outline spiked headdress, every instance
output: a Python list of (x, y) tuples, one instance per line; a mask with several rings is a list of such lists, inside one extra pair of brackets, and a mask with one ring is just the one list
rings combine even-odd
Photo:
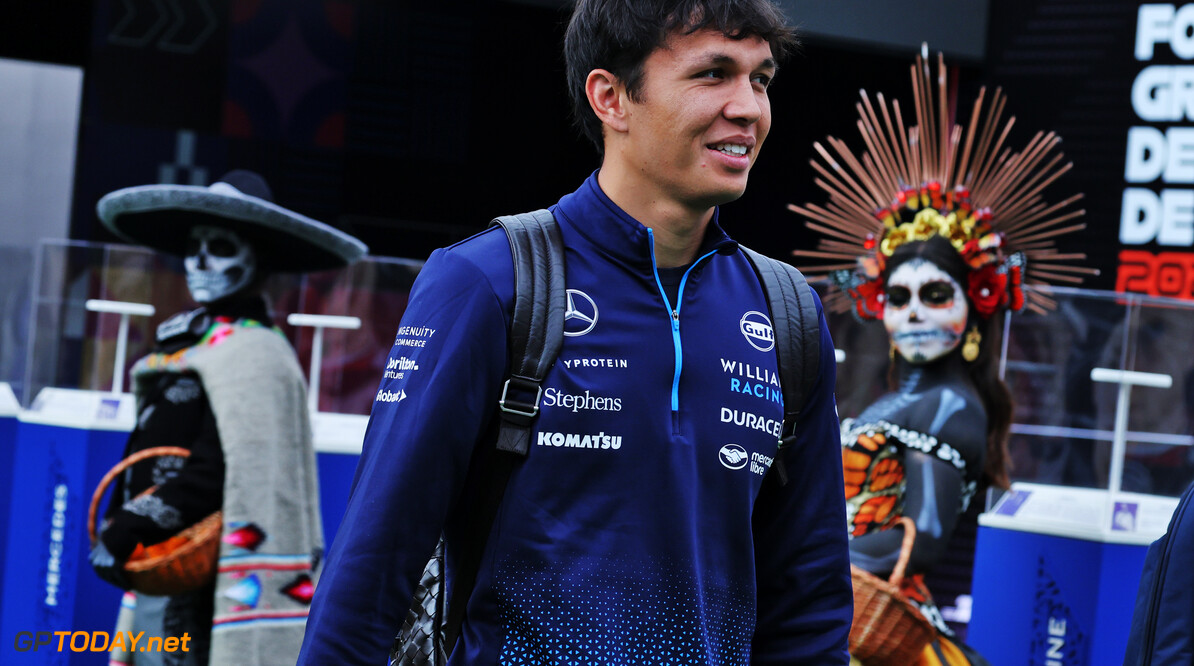
[(906, 127), (898, 100), (888, 104), (880, 92), (875, 105), (862, 90), (857, 126), (867, 147), (860, 159), (841, 139), (827, 137), (832, 152), (819, 142), (813, 144), (820, 158), (809, 161), (820, 176), (814, 182), (830, 195), (827, 205), (788, 206), (807, 218), (807, 227), (823, 235), (816, 250), (794, 250), (793, 255), (835, 263), (801, 268), (812, 278), (828, 275), (839, 290), (827, 296), (827, 305), (836, 310), (851, 308), (862, 318), (882, 318), (884, 298), (882, 277), (888, 258), (904, 243), (940, 236), (948, 240), (969, 266), (967, 293), (976, 310), (986, 319), (1000, 308), (1046, 310), (1056, 303), (1040, 290), (1023, 291), (1023, 284), (1076, 283), (1098, 271), (1068, 263), (1085, 259), (1084, 253), (1060, 254), (1055, 246), (1056, 237), (1085, 228), (1085, 223), (1064, 225), (1086, 213), (1082, 210), (1066, 210), (1083, 197), (1079, 193), (1050, 206), (1040, 193), (1072, 167), (1057, 148), (1060, 138), (1054, 133), (1038, 132), (1020, 153), (1004, 145), (1016, 118), (1001, 121), (1006, 99), (998, 87), (987, 104), (985, 87), (978, 93), (967, 128), (953, 121), (946, 110), (947, 84), (943, 57), (938, 53), (936, 85), (932, 79), (926, 46), (911, 69), (916, 125)]

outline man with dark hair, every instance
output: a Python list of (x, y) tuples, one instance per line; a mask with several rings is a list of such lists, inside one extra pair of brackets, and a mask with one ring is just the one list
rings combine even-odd
[(753, 37), (766, 41), (771, 48), (773, 61), (781, 59), (795, 46), (796, 41), (780, 9), (770, 2), (701, 1), (659, 2), (639, 2), (635, 0), (611, 0), (607, 2), (579, 2), (564, 37), (568, 86), (576, 125), (595, 145), (599, 153), (604, 151), (602, 122), (591, 106), (586, 91), (586, 83), (592, 70), (603, 69), (622, 82), (630, 99), (639, 103), (643, 102), (643, 82), (646, 60), (653, 51), (666, 47), (666, 36), (674, 34), (688, 35), (707, 29), (736, 40)]
[[(718, 206), (739, 198), (772, 121), (767, 92), (780, 55), (794, 42), (780, 11), (768, 0), (579, 0), (565, 38), (569, 80), (580, 126), (603, 152), (601, 168), (550, 209), (563, 235), (567, 293), (563, 348), (545, 378), (528, 456), (514, 466), (485, 545), (450, 664), (846, 664), (851, 601), (832, 344), (821, 311), (819, 376), (795, 426), (794, 444), (776, 453), (784, 411), (767, 298), (746, 256), (718, 225)], [(352, 495), (314, 601), (300, 664), (383, 664), (437, 536), (446, 534), (448, 593), (461, 532), (483, 502), (477, 487), (488, 466), (503, 379), (508, 373), (514, 273), (507, 236), (493, 229), (432, 255), (414, 286), (373, 411)], [(788, 472), (786, 485), (767, 473), (774, 461)]]

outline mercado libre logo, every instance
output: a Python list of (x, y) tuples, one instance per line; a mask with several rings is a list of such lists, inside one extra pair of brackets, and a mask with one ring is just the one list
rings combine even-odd
[(1162, 248), (1159, 252), (1121, 248), (1115, 290), (1194, 300), (1194, 232), (1194, 131), (1194, 43), (1194, 4), (1141, 4), (1137, 14), (1134, 55), (1141, 68), (1131, 87), (1131, 106), (1138, 123), (1128, 129), (1124, 175), (1125, 185), (1120, 215), (1119, 240), (1125, 247), (1153, 244)]
[(742, 469), (746, 464), (749, 456), (744, 448), (737, 444), (727, 444), (719, 450), (719, 456), (723, 466), (733, 470)]

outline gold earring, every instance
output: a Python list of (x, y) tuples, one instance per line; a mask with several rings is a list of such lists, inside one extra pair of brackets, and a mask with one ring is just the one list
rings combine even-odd
[(896, 346), (894, 341), (889, 341), (889, 362), (894, 363), (895, 359), (896, 351)]
[(976, 360), (980, 351), (980, 344), (982, 337), (976, 324), (966, 334), (964, 343), (962, 349), (962, 355), (965, 361), (972, 362)]

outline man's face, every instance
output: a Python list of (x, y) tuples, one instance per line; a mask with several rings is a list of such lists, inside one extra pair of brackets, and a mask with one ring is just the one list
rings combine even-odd
[(946, 355), (958, 346), (967, 323), (968, 305), (965, 295), (957, 281), (934, 264), (922, 259), (912, 259), (896, 268), (888, 277), (884, 310), (884, 324), (896, 349), (905, 360), (913, 364), (927, 363)]
[(749, 172), (770, 129), (771, 117), (767, 88), (777, 68), (768, 42), (756, 36), (733, 40), (714, 30), (701, 30), (690, 35), (673, 34), (646, 59), (638, 103), (629, 101), (627, 121), (628, 134), (624, 153), (632, 170), (641, 174), (652, 196), (661, 196), (698, 210), (735, 200), (744, 193)]

